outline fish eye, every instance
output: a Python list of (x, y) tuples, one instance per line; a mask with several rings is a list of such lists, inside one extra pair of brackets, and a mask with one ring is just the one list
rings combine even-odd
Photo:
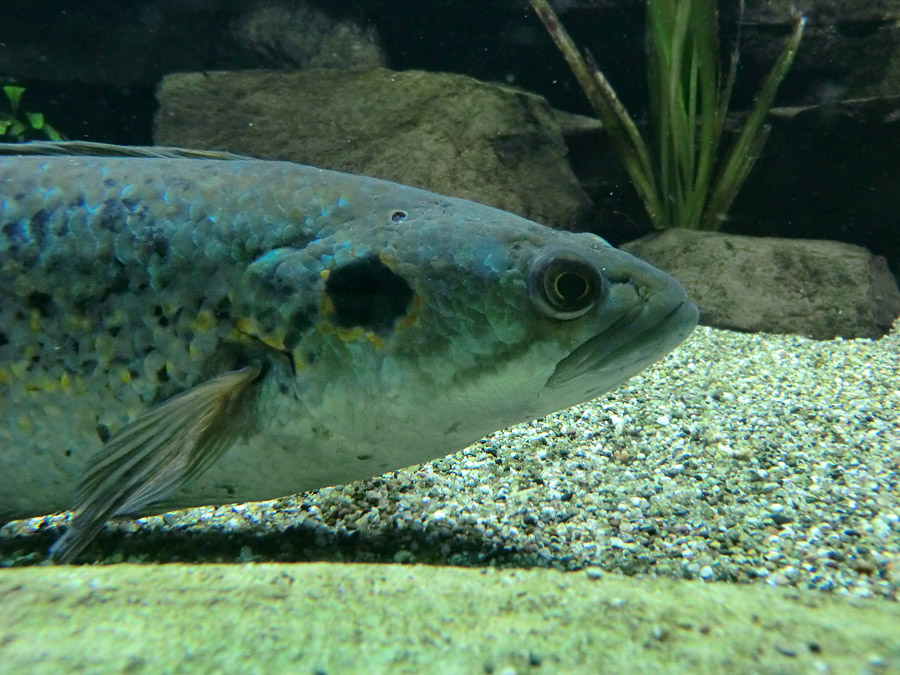
[(396, 210), (391, 214), (390, 219), (392, 223), (400, 223), (406, 220), (408, 216), (407, 212), (400, 210)]
[(595, 266), (577, 255), (557, 252), (540, 257), (532, 266), (529, 276), (529, 292), (533, 300), (541, 311), (551, 317), (562, 320), (570, 320), (580, 317), (590, 310), (603, 293), (603, 278)]

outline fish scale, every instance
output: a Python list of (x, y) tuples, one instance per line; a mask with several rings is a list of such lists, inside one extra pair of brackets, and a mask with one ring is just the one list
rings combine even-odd
[(53, 551), (57, 560), (71, 560), (109, 517), (157, 512), (176, 507), (265, 499), (367, 477), (457, 451), (491, 431), (584, 401), (610, 389), (673, 349), (694, 327), (698, 313), (676, 280), (592, 235), (559, 232), (497, 209), (381, 180), (288, 163), (185, 150), (46, 143), (0, 147), (0, 521), (74, 508), (69, 530)]

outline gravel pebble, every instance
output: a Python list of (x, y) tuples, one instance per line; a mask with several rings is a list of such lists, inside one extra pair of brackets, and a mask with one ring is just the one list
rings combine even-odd
[[(560, 413), (497, 432), (453, 456), (366, 481), (261, 503), (194, 509), (109, 525), (81, 561), (315, 560), (420, 562), (474, 566), (537, 566), (659, 576), (801, 587), (862, 597), (897, 597), (900, 586), (900, 332), (894, 332), (881, 340), (812, 341), (801, 337), (737, 333), (701, 327), (679, 349), (611, 394)], [(63, 516), (13, 522), (0, 530), (0, 566), (38, 564)]]

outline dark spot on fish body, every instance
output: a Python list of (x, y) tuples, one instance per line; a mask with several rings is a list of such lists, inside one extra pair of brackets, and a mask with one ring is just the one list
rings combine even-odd
[[(169, 242), (161, 226), (154, 221), (150, 208), (144, 203), (130, 199), (119, 199), (111, 198), (104, 201), (94, 216), (94, 228), (114, 234), (121, 234), (128, 230), (134, 238), (139, 258), (146, 260), (155, 254), (161, 257), (167, 256), (169, 251)], [(82, 207), (87, 208), (82, 202)]]
[(102, 443), (106, 443), (112, 435), (110, 430), (107, 425), (101, 423), (97, 425), (97, 433), (99, 438)]
[(52, 296), (46, 293), (40, 292), (33, 292), (25, 299), (25, 305), (31, 309), (37, 310), (40, 315), (45, 317), (50, 315), (50, 312), (53, 301)]
[[(111, 272), (107, 272), (110, 278), (106, 288), (98, 294), (100, 303), (106, 302), (110, 296), (125, 293), (129, 290), (129, 276), (125, 267), (120, 261), (116, 260), (111, 262)], [(94, 304), (97, 300), (91, 296), (77, 301), (76, 307), (83, 315), (88, 307), (82, 307), (81, 304), (86, 303)]]
[(326, 439), (331, 438), (332, 434), (331, 430), (326, 427), (320, 427), (314, 426), (310, 429), (313, 436), (319, 439)]
[(44, 209), (39, 209), (30, 217), (30, 233), (33, 239), (37, 244), (40, 249), (43, 245), (43, 243), (46, 233), (48, 224), (50, 219), (50, 215), (48, 211)]
[(145, 245), (149, 254), (155, 254), (161, 258), (165, 258), (169, 252), (169, 243), (168, 239), (161, 229), (157, 227), (149, 228), (145, 236)]
[(16, 223), (12, 222), (8, 222), (4, 224), (0, 230), (0, 234), (2, 234), (5, 239), (11, 243), (15, 241), (13, 236), (15, 229)]
[(153, 310), (153, 316), (157, 317), (157, 323), (159, 326), (164, 328), (170, 326), (170, 319), (166, 316), (162, 307), (158, 305), (156, 305)]
[(9, 341), (6, 334), (1, 332), (0, 333), (0, 347), (9, 344)]
[[(100, 229), (111, 232), (116, 233), (120, 232), (124, 227), (126, 220), (123, 206), (118, 200), (112, 199), (108, 199), (104, 201), (97, 217), (96, 226)], [(82, 208), (85, 206), (83, 196), (76, 205)]]
[(7, 249), (12, 259), (17, 259), (24, 264), (28, 265), (39, 256), (41, 246), (44, 240), (46, 225), (46, 217), (43, 216), (36, 221), (30, 217), (23, 217), (13, 222), (4, 223), (1, 233), (8, 243)]
[(228, 297), (221, 298), (212, 309), (212, 313), (216, 319), (222, 319), (230, 315), (231, 301)]
[(286, 351), (291, 351), (295, 348), (302, 338), (307, 329), (311, 327), (312, 323), (309, 317), (309, 312), (299, 311), (293, 314), (288, 324), (289, 327), (283, 339), (284, 344)]
[(263, 335), (280, 335), (285, 350), (290, 351), (294, 349), (301, 340), (305, 332), (313, 325), (310, 316), (311, 310), (300, 309), (294, 312), (285, 320), (277, 308), (263, 306), (256, 309), (256, 317), (261, 335), (250, 335), (257, 338)]
[(408, 313), (414, 294), (408, 282), (389, 268), (375, 255), (342, 266), (332, 271), (327, 280), (325, 291), (334, 306), (334, 323), (341, 328), (360, 327), (377, 332), (391, 330), (397, 321)]
[(72, 335), (64, 335), (62, 338), (62, 343), (60, 346), (64, 353), (73, 354), (77, 354), (80, 352), (81, 342), (78, 338)]

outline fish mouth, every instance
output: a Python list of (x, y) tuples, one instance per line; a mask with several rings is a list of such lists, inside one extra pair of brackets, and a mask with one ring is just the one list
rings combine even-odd
[(658, 312), (644, 305), (625, 315), (607, 329), (583, 343), (559, 362), (547, 382), (549, 388), (568, 388), (580, 385), (584, 387), (584, 400), (595, 397), (614, 388), (638, 372), (667, 354), (680, 344), (693, 330), (699, 320), (699, 309), (691, 302), (682, 299), (660, 318)]

